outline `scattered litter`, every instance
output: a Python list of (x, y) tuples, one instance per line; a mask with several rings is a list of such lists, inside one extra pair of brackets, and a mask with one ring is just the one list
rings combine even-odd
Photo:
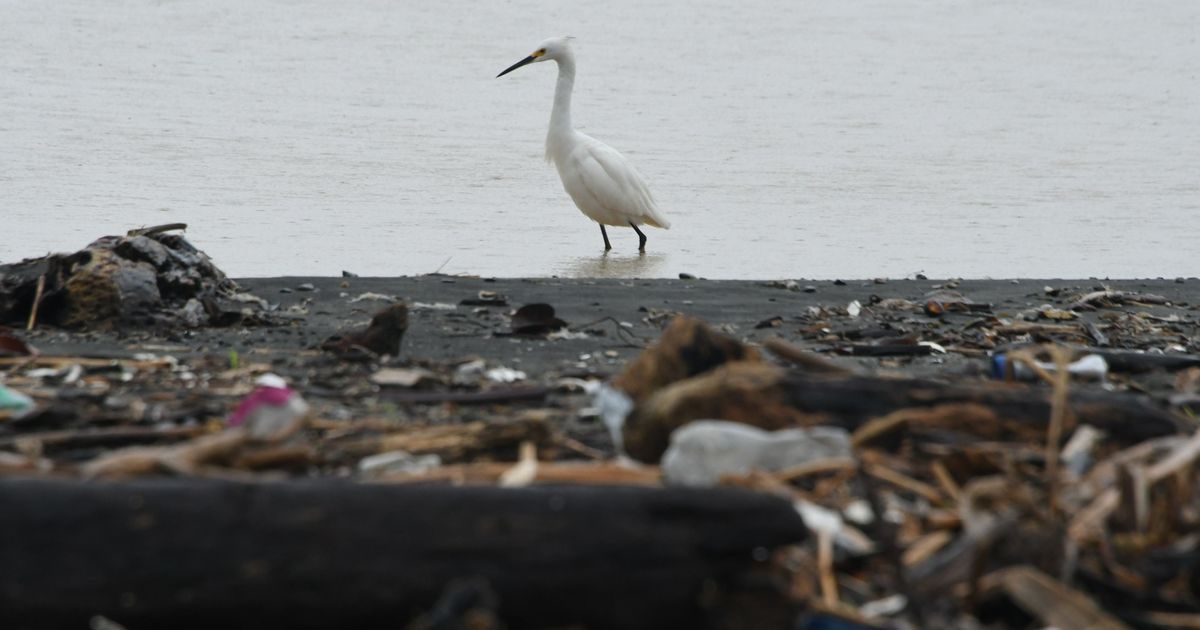
[[(992, 378), (1003, 379), (1013, 379), (1027, 381), (1036, 381), (1039, 377), (1035, 369), (1026, 363), (1018, 361), (1010, 361), (1009, 355), (1002, 353), (992, 356), (991, 367)], [(1105, 380), (1109, 370), (1108, 362), (1101, 356), (1094, 354), (1089, 354), (1070, 363), (1067, 367), (1068, 373), (1078, 378), (1100, 381)], [(1058, 369), (1054, 363), (1043, 361), (1035, 361), (1036, 367), (1049, 373), (1054, 373)]]
[[(170, 488), (281, 488), (332, 487), (336, 498), (290, 510), (264, 498), (252, 503), (257, 519), (286, 518), (289, 529), (387, 521), (387, 534), (415, 551), (453, 525), (456, 567), (487, 557), (529, 558), (537, 574), (561, 570), (560, 553), (595, 553), (624, 562), (648, 559), (657, 571), (683, 557), (695, 572), (710, 551), (721, 575), (689, 574), (687, 584), (705, 583), (702, 614), (718, 620), (748, 605), (783, 620), (778, 627), (928, 627), (1170, 627), (1200, 616), (1197, 511), (1200, 500), (1200, 358), (1195, 309), (1152, 294), (1071, 287), (1011, 289), (1002, 281), (997, 304), (976, 303), (959, 292), (976, 284), (953, 281), (928, 295), (929, 282), (821, 284), (824, 301), (800, 293), (813, 286), (791, 281), (785, 294), (746, 284), (767, 302), (705, 323), (659, 306), (683, 303), (680, 293), (637, 296), (647, 306), (638, 313), (600, 310), (609, 317), (569, 329), (549, 304), (526, 305), (508, 317), (492, 307), (504, 296), (488, 290), (475, 295), (488, 305), (417, 304), (410, 331), (407, 306), (382, 293), (307, 293), (295, 306), (314, 314), (281, 327), (244, 326), (211, 337), (209, 303), (203, 296), (167, 301), (165, 319), (199, 326), (161, 328), (152, 320), (111, 333), (58, 329), (56, 306), (48, 302), (32, 331), (0, 329), (0, 486), (7, 500), (26, 476), (88, 494), (122, 487), (84, 481), (173, 477)], [(428, 610), (429, 620), (466, 619), (464, 610), (510, 611), (511, 580), (495, 589), (507, 600), (469, 606), (455, 598), (482, 588), (435, 584), (412, 610)], [(416, 491), (386, 520), (371, 520), (370, 504), (354, 518), (323, 518), (323, 508), (356, 509), (352, 491), (400, 484)], [(171, 526), (165, 512), (130, 505), (113, 522), (151, 544)], [(253, 314), (228, 325), (251, 323), (265, 303), (252, 297), (221, 297), (216, 312)], [(461, 277), (452, 284), (424, 281), (454, 299), (475, 292), (480, 280)], [(572, 315), (602, 306), (602, 296), (571, 302), (548, 292)], [(155, 245), (122, 237), (157, 274)], [(14, 280), (26, 288), (36, 266), (0, 279), (0, 295)], [(107, 532), (103, 511), (95, 511), (78, 531)], [(189, 503), (184, 523), (207, 524), (207, 513)], [(370, 322), (350, 302), (380, 302)], [(758, 589), (750, 599), (728, 591), (749, 584)], [(562, 537), (521, 536), (541, 527)], [(566, 573), (600, 563), (586, 556)], [(354, 286), (403, 289), (363, 279)], [(694, 302), (709, 308), (710, 294), (694, 293)], [(671, 281), (670, 291), (704, 289)], [(745, 532), (769, 532), (762, 543)], [(755, 512), (761, 503), (783, 511)]]

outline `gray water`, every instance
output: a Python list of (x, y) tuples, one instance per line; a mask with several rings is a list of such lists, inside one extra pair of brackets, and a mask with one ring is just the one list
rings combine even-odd
[[(770, 2), (608, 0), (602, 3), (333, 0), (0, 0), (0, 262), (80, 247), (96, 236), (182, 220), (190, 237), (232, 275), (473, 273), (486, 275), (667, 276), (688, 272), (713, 278), (929, 276), (1195, 276), (1200, 229), (1200, 5), (1196, 0), (889, 0)], [(576, 210), (541, 155), (555, 77), (551, 63), (492, 78), (547, 36), (577, 36), (576, 125), (621, 150), (638, 165), (673, 224), (671, 231), (648, 230), (649, 254), (638, 256), (632, 230), (609, 229), (615, 249), (604, 257), (599, 229)]]

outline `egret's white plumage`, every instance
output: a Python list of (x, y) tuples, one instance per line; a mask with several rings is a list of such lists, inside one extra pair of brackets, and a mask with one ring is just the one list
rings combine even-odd
[(530, 63), (553, 60), (558, 64), (558, 76), (546, 145), (546, 159), (554, 163), (566, 191), (584, 215), (600, 224), (606, 249), (611, 249), (604, 225), (633, 227), (640, 237), (640, 249), (644, 250), (645, 236), (637, 226), (646, 225), (667, 229), (670, 223), (658, 208), (644, 179), (623, 155), (611, 147), (574, 129), (571, 124), (571, 99), (575, 75), (575, 59), (569, 38), (546, 39), (534, 53), (505, 70), (498, 77)]

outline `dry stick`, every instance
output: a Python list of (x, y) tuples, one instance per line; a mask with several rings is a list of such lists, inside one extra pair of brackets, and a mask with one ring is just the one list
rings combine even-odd
[(1069, 351), (1055, 345), (1050, 351), (1056, 366), (1055, 382), (1051, 403), (1051, 416), (1047, 434), (1046, 455), (1046, 472), (1048, 479), (1048, 496), (1051, 513), (1057, 517), (1059, 513), (1058, 496), (1060, 482), (1059, 477), (1059, 452), (1067, 411), (1069, 384), (1069, 375), (1067, 367), (1069, 362)]
[(866, 464), (863, 468), (864, 472), (871, 476), (911, 492), (924, 498), (934, 504), (940, 504), (945, 499), (937, 488), (926, 483), (912, 478), (889, 468), (875, 464)]
[(35, 294), (33, 302), (27, 322), (26, 331), (31, 331), (36, 324), (38, 309), (43, 296), (45, 285), (45, 273), (39, 276), (36, 286)]
[(1054, 375), (1039, 365), (1037, 361), (1035, 352), (1028, 349), (1021, 349), (1008, 354), (1010, 360), (1009, 364), (1006, 368), (1006, 380), (1012, 382), (1015, 378), (1015, 364), (1019, 362), (1023, 364), (1042, 380), (1050, 384), (1056, 383)]
[(557, 444), (562, 447), (571, 450), (592, 460), (601, 461), (606, 460), (607, 456), (603, 451), (589, 446), (573, 438), (565, 436), (558, 436), (556, 439)]
[(930, 466), (934, 476), (943, 490), (949, 496), (956, 501), (960, 499), (962, 490), (960, 486), (955, 481), (945, 465), (941, 460), (937, 460)]
[[(1113, 456), (1110, 460), (1119, 458), (1118, 465), (1127, 464), (1141, 458), (1150, 456), (1153, 448), (1166, 444), (1168, 440), (1176, 442), (1172, 450), (1157, 463), (1147, 466), (1144, 477), (1147, 484), (1152, 485), (1172, 475), (1200, 458), (1200, 431), (1196, 431), (1188, 440), (1178, 441), (1174, 436), (1137, 445)], [(1101, 492), (1085, 507), (1077, 512), (1068, 529), (1068, 533), (1073, 540), (1083, 541), (1100, 527), (1104, 520), (1119, 507), (1121, 499), (1120, 491), (1114, 487), (1109, 487)]]
[(622, 338), (627, 347), (646, 348), (649, 341), (643, 338), (626, 329), (626, 327), (621, 325), (621, 322), (614, 317), (610, 316), (606, 316), (596, 320), (582, 324), (570, 326), (567, 329), (576, 332), (585, 330), (600, 323), (611, 322), (616, 326), (617, 336)]
[(187, 230), (187, 223), (170, 223), (146, 228), (135, 229), (127, 231), (127, 236), (131, 237), (136, 236), (148, 236), (164, 232), (176, 230)]
[(833, 533), (821, 528), (818, 532), (818, 561), (821, 589), (824, 603), (831, 608), (836, 608), (839, 602), (838, 586), (833, 569)]
[(765, 341), (763, 345), (768, 350), (778, 356), (800, 367), (807, 372), (850, 375), (854, 373), (854, 370), (840, 365), (809, 352), (790, 342), (780, 337), (774, 337)]
[(857, 467), (857, 461), (852, 457), (833, 457), (812, 461), (785, 468), (772, 473), (773, 477), (782, 482), (789, 482), (807, 476), (818, 474), (851, 470)]

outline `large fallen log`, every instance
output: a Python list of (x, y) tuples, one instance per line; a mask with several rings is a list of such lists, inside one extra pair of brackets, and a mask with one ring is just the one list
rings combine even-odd
[[(999, 383), (957, 385), (922, 379), (808, 374), (758, 362), (731, 362), (694, 377), (670, 383), (637, 405), (623, 427), (624, 443), (629, 455), (646, 462), (657, 462), (668, 445), (671, 431), (693, 420), (715, 418), (744, 422), (770, 430), (799, 426), (832, 425), (854, 430), (868, 421), (903, 409), (949, 411), (935, 416), (925, 415), (925, 428), (962, 433), (988, 439), (1043, 439), (1050, 416), (1050, 388)], [(1179, 431), (1179, 420), (1139, 395), (1079, 389), (1070, 393), (1066, 435), (1078, 424), (1089, 424), (1104, 430), (1117, 442), (1133, 443)]]
[(131, 628), (400, 627), (432, 606), (450, 581), (482, 576), (498, 596), (500, 620), (514, 628), (578, 625), (589, 628), (709, 627), (748, 615), (762, 624), (766, 601), (775, 604), (784, 620), (794, 612), (778, 593), (763, 598), (762, 580), (748, 579), (769, 549), (803, 540), (807, 531), (788, 501), (731, 489), (659, 489), (620, 487), (457, 488), (314, 482), (252, 484), (194, 480), (163, 480), (94, 484), (26, 479), (0, 484), (0, 628), (82, 628), (97, 613)]

